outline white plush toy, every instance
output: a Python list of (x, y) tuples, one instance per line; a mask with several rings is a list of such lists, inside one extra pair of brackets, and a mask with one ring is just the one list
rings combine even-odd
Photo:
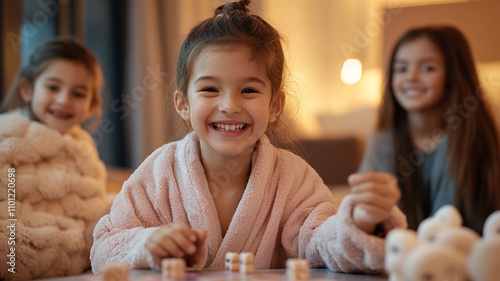
[(418, 243), (417, 235), (415, 231), (406, 229), (392, 229), (388, 234), (386, 238), (385, 259), (384, 265), (385, 269), (389, 274), (389, 281), (404, 281), (403, 275), (403, 270), (402, 270), (405, 257)]
[(465, 270), (466, 258), (464, 255), (458, 254), (456, 250), (452, 248), (444, 247), (427, 243), (423, 243), (414, 248), (406, 257), (403, 268), (403, 274), (406, 281), (448, 280), (459, 281), (466, 281), (466, 274)]
[(437, 219), (433, 217), (429, 217), (429, 218), (423, 220), (419, 225), (417, 229), (418, 239), (419, 237), (420, 241), (429, 243), (433, 243), (438, 233), (439, 232), (447, 228), (451, 228), (453, 226), (451, 226), (439, 219)]
[(446, 205), (439, 208), (433, 216), (425, 219), (420, 223), (417, 229), (418, 236), (421, 241), (426, 242), (433, 243), (438, 233), (443, 230), (447, 228), (457, 228), (461, 226), (463, 221), (462, 217), (460, 213), (457, 208), (451, 205)]
[(485, 222), (483, 229), (483, 239), (500, 238), (500, 210), (497, 210), (488, 216), (487, 220)]
[(477, 243), (473, 249), (468, 259), (467, 264), (467, 273), (471, 281), (498, 281), (500, 278), (500, 239), (494, 238), (490, 238), (488, 239), (484, 239)]
[(436, 212), (433, 217), (442, 221), (451, 226), (458, 227), (462, 226), (463, 220), (463, 219), (460, 213), (457, 208), (452, 205), (446, 205), (441, 207), (436, 211)]
[(468, 228), (464, 227), (452, 227), (443, 229), (436, 234), (435, 238), (434, 243), (441, 246), (453, 248), (462, 253), (466, 258), (470, 253), (475, 244), (481, 239), (479, 235), (474, 231)]

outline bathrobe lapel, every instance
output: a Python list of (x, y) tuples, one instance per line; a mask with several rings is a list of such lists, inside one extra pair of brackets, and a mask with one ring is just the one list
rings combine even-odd
[(192, 132), (189, 137), (180, 142), (176, 152), (176, 176), (179, 182), (178, 185), (189, 224), (194, 228), (201, 228), (208, 231), (207, 243), (208, 249), (208, 259), (206, 264), (211, 263), (221, 244), (222, 240), (221, 228), (216, 208), (209, 189), (208, 184), (200, 158), (199, 142), (199, 138)]
[[(186, 211), (188, 221), (193, 228), (202, 228), (208, 230), (207, 244), (208, 248), (208, 259), (206, 265), (210, 267), (224, 267), (224, 257), (227, 252), (257, 252), (268, 221), (268, 214), (272, 209), (271, 205), (273, 201), (276, 185), (271, 184), (274, 178), (273, 173), (276, 160), (275, 152), (265, 134), (257, 144), (252, 161), (252, 169), (248, 184), (227, 231), (226, 236), (222, 236), (221, 227), (217, 212), (200, 159), (199, 140), (197, 136), (193, 134), (186, 142), (182, 141), (176, 152), (176, 157), (179, 168), (176, 172), (178, 174), (179, 186), (188, 188), (181, 188), (182, 201)], [(279, 227), (272, 227), (277, 231)]]

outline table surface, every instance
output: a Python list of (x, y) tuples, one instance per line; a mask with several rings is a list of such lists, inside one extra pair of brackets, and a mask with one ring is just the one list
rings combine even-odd
[[(255, 273), (243, 275), (237, 272), (221, 271), (208, 271), (188, 272), (185, 279), (176, 279), (179, 280), (204, 280), (208, 281), (229, 280), (234, 281), (247, 280), (266, 280), (270, 281), (287, 280), (285, 274), (285, 269), (276, 269), (274, 270), (256, 270)], [(387, 275), (370, 275), (354, 274), (336, 273), (326, 269), (311, 269), (311, 280), (323, 280), (346, 281), (377, 281), (388, 280)], [(130, 275), (130, 281), (148, 280), (149, 281), (162, 281), (161, 272), (152, 270), (143, 271), (139, 270), (133, 270)], [(56, 278), (46, 279), (40, 279), (38, 280), (77, 281), (96, 281), (101, 280), (100, 276), (96, 276), (91, 274), (84, 274), (82, 275)]]

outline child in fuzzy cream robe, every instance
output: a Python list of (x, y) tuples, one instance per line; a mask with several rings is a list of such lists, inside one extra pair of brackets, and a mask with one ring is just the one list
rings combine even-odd
[(71, 39), (55, 39), (39, 45), (31, 56), (27, 65), (21, 70), (4, 104), (4, 110), (9, 112), (0, 115), (0, 242), (0, 280), (22, 280), (79, 274), (90, 267), (89, 254), (92, 241), (92, 232), (96, 221), (106, 209), (105, 184), (106, 173), (104, 164), (100, 161), (93, 139), (79, 126), (95, 113), (100, 114), (102, 77), (98, 62), (89, 50)]

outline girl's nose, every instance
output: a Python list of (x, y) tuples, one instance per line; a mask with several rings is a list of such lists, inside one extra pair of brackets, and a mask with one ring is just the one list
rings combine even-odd
[(418, 69), (414, 67), (410, 68), (409, 68), (407, 75), (407, 78), (410, 80), (414, 80), (418, 79), (419, 76)]
[(232, 114), (240, 112), (241, 110), (239, 99), (239, 95), (230, 93), (225, 93), (227, 94), (222, 95), (220, 100), (219, 107), (219, 111), (220, 111), (227, 114)]
[(70, 101), (70, 92), (65, 90), (61, 90), (57, 95), (56, 100), (57, 103), (62, 104), (68, 104)]

